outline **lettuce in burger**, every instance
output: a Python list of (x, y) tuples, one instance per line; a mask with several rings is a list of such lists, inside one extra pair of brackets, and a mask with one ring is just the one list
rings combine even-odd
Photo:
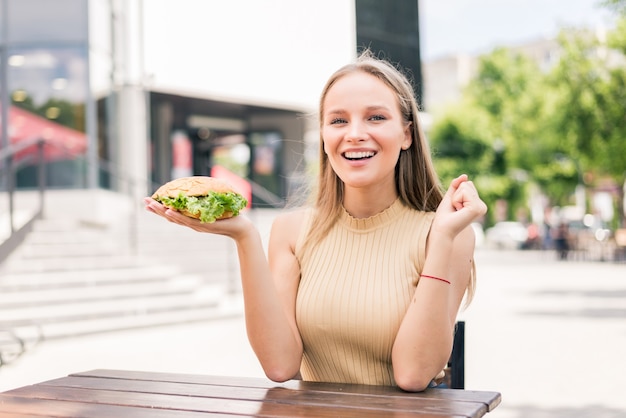
[(154, 192), (152, 198), (167, 207), (178, 211), (187, 216), (198, 219), (203, 223), (211, 223), (221, 219), (237, 216), (241, 210), (247, 206), (247, 199), (233, 190), (227, 182), (213, 177), (203, 176), (193, 176), (175, 179), (163, 185)]

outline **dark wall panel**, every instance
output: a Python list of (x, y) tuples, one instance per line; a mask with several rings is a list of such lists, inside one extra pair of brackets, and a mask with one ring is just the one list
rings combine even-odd
[(356, 0), (356, 33), (357, 51), (367, 48), (371, 49), (377, 55), (401, 66), (412, 79), (418, 100), (422, 97), (422, 80), (420, 50), (418, 0)]

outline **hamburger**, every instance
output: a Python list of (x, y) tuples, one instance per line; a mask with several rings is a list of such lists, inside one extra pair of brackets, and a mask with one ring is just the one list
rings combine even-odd
[(211, 223), (221, 219), (231, 218), (238, 215), (241, 210), (247, 206), (247, 199), (233, 190), (227, 182), (213, 177), (203, 176), (191, 176), (178, 178), (164, 184), (155, 191), (151, 197), (165, 206), (189, 217), (198, 219), (203, 223)]

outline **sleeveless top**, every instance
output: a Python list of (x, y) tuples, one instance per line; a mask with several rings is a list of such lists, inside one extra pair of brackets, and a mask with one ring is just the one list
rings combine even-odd
[(426, 239), (435, 213), (417, 211), (404, 206), (398, 198), (388, 209), (369, 218), (355, 219), (344, 210), (336, 223), (322, 242), (303, 255), (300, 250), (308, 229), (304, 227), (294, 251), (300, 263), (301, 274), (296, 303), (296, 321), (304, 346), (301, 374), (303, 380), (395, 386), (391, 359), (392, 347), (401, 322), (411, 301), (424, 263)]

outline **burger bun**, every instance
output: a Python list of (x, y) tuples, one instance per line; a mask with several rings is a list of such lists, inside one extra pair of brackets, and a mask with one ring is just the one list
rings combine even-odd
[[(223, 180), (217, 178), (206, 176), (191, 176), (189, 177), (183, 177), (172, 180), (162, 185), (153, 193), (152, 198), (158, 201), (160, 197), (177, 198), (181, 192), (187, 196), (193, 196), (198, 197), (207, 195), (211, 192), (222, 193), (237, 193), (230, 184)], [(185, 210), (179, 210), (180, 213), (189, 217), (199, 219), (200, 213), (195, 214)], [(224, 219), (233, 217), (233, 212), (227, 211), (216, 219)]]

